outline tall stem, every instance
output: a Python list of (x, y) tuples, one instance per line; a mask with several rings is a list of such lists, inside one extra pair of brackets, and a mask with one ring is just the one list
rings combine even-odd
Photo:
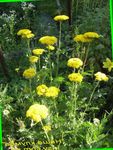
[(90, 44), (89, 42), (88, 47), (86, 50), (84, 62), (82, 70), (84, 71), (85, 66), (87, 61), (89, 50)]
[(100, 82), (101, 81), (98, 81), (91, 94), (89, 99), (88, 104), (85, 109), (84, 111), (84, 115), (86, 111), (88, 106), (90, 103), (94, 95), (95, 91), (98, 86)]
[(27, 39), (27, 44), (28, 52), (28, 56), (31, 56), (31, 52), (30, 45), (30, 39)]
[[(48, 141), (48, 142), (52, 148), (52, 150), (54, 150), (54, 145), (51, 144), (51, 141), (49, 137), (47, 132), (44, 130), (44, 132)], [(41, 121), (40, 122), (43, 129), (44, 127), (43, 122)]]
[(61, 20), (59, 23), (59, 40), (58, 44), (57, 57), (57, 64), (56, 77), (58, 75), (59, 69), (59, 58), (61, 46)]
[(52, 66), (51, 62), (52, 64), (51, 59), (51, 53), (49, 49), (48, 58), (49, 63), (50, 75), (50, 79), (51, 83), (53, 79), (52, 74)]

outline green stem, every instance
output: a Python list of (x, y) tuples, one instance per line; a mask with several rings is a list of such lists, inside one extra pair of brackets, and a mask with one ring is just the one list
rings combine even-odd
[(30, 47), (30, 39), (27, 39), (27, 44), (28, 52), (28, 56), (31, 56), (32, 55)]
[(89, 99), (88, 104), (85, 109), (83, 114), (85, 114), (86, 111), (88, 106), (90, 103), (94, 95), (95, 91), (98, 86), (100, 82), (101, 81), (98, 81), (91, 94)]
[(52, 66), (51, 62), (52, 64), (51, 57), (51, 53), (49, 49), (48, 58), (49, 63), (50, 75), (50, 81), (52, 82), (53, 79), (52, 74)]
[(89, 103), (90, 103), (93, 97), (94, 93), (100, 82), (101, 81), (98, 81), (91, 94), (89, 99)]
[(57, 65), (56, 76), (58, 76), (59, 68), (59, 55), (61, 54), (59, 54), (61, 47), (61, 20), (59, 23), (60, 28), (59, 26), (59, 40), (58, 44), (57, 57)]
[(41, 67), (40, 62), (40, 54), (39, 57), (39, 61), (38, 59), (39, 65), (39, 71)]
[(88, 47), (86, 50), (84, 62), (82, 70), (84, 71), (85, 66), (87, 61), (89, 50), (90, 44), (89, 42)]
[(31, 98), (32, 96), (32, 88), (31, 83), (31, 79), (29, 79), (29, 87), (30, 91), (29, 89), (30, 95)]
[[(73, 103), (74, 109), (73, 114), (74, 112), (74, 117), (76, 117), (77, 104), (77, 83), (74, 83), (73, 86)], [(75, 118), (74, 119), (75, 121)]]
[(58, 119), (58, 110), (56, 104), (56, 99), (54, 99), (54, 107), (56, 111), (57, 117)]
[[(48, 142), (52, 148), (54, 150), (54, 145), (51, 144), (51, 141), (49, 137), (47, 132), (44, 130), (44, 132), (48, 141)], [(40, 121), (42, 128), (44, 128), (44, 126), (42, 120)]]

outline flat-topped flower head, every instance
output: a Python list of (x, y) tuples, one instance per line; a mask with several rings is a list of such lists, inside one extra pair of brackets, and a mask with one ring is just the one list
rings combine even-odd
[(34, 37), (35, 36), (32, 32), (31, 30), (27, 29), (22, 29), (18, 31), (17, 34), (17, 35), (23, 37), (21, 38), (25, 38), (29, 39)]
[(26, 113), (26, 117), (30, 117), (33, 121), (39, 122), (43, 119), (44, 119), (49, 115), (48, 108), (44, 105), (36, 104), (32, 104), (34, 105), (30, 106)]
[(30, 34), (32, 31), (28, 29), (20, 29), (17, 33), (18, 36)]
[(85, 32), (87, 33), (76, 35), (74, 38), (75, 43), (76, 42), (80, 42), (84, 43), (91, 42), (96, 38), (99, 38), (100, 36), (98, 33), (94, 32)]
[(41, 55), (46, 51), (44, 49), (38, 48), (33, 50), (32, 49), (32, 53), (35, 55)]
[(108, 81), (110, 79), (106, 76), (107, 75), (101, 72), (96, 72), (98, 73), (94, 74), (95, 78), (95, 80), (100, 81)]
[(39, 96), (45, 96), (46, 92), (47, 92), (48, 88), (45, 84), (42, 84), (36, 87), (36, 91)]
[(67, 66), (74, 68), (78, 68), (77, 69), (83, 65), (83, 63), (81, 59), (77, 58), (70, 58), (67, 63)]
[(69, 80), (77, 83), (81, 83), (83, 79), (83, 76), (79, 73), (72, 73), (68, 75)]
[(40, 38), (39, 41), (41, 43), (47, 45), (53, 45), (57, 43), (57, 38), (54, 36), (44, 36)]
[(86, 32), (85, 34), (84, 32), (84, 37), (87, 38), (99, 38), (100, 36), (98, 33), (94, 32)]
[(75, 43), (76, 42), (80, 42), (85, 43), (92, 42), (92, 39), (90, 38), (83, 37), (85, 36), (82, 34), (78, 35), (77, 34), (74, 38)]
[(58, 95), (60, 91), (60, 89), (56, 87), (52, 86), (48, 88), (45, 94), (46, 97), (51, 97), (55, 98), (59, 96)]
[(110, 73), (113, 67), (113, 62), (108, 58), (107, 57), (105, 62), (103, 62), (103, 68), (109, 69), (108, 70)]
[(33, 68), (28, 68), (30, 69), (26, 69), (23, 73), (23, 77), (27, 78), (25, 79), (29, 79), (33, 78), (36, 74), (36, 70)]
[(30, 63), (36, 63), (37, 62), (39, 58), (36, 56), (30, 56), (29, 59)]
[(69, 19), (69, 17), (65, 15), (58, 15), (54, 17), (54, 20), (57, 21), (64, 21)]

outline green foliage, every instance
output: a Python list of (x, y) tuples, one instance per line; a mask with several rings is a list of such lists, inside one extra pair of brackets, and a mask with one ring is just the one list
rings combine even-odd
[[(113, 97), (112, 94), (112, 85), (113, 83), (112, 72), (108, 72), (103, 66), (103, 62), (106, 57), (110, 57), (110, 39), (109, 16), (109, 6), (107, 1), (103, 0), (99, 1), (87, 0), (73, 1), (73, 5), (70, 11), (72, 14), (72, 25), (68, 26), (68, 21), (62, 22), (60, 29), (59, 23), (54, 21), (53, 17), (59, 13), (64, 14), (68, 14), (67, 9), (67, 1), (59, 1), (60, 6), (57, 1), (50, 0), (46, 2), (38, 0), (35, 2), (30, 3), (6, 4), (5, 6), (6, 10), (4, 14), (3, 4), (1, 4), (0, 29), (0, 43), (2, 47), (6, 63), (12, 80), (6, 84), (5, 77), (3, 81), (3, 73), (0, 72), (1, 83), (3, 82), (0, 87), (0, 104), (3, 110), (3, 135), (4, 147), (12, 149), (36, 148), (39, 149), (55, 149), (60, 150), (93, 148), (108, 147), (112, 147), (113, 130), (112, 125), (108, 123), (112, 120), (112, 109), (111, 105)], [(48, 117), (39, 122), (35, 122), (32, 117), (27, 118), (26, 113), (30, 106), (37, 103), (44, 105), (49, 109), (49, 113)], [(100, 36), (100, 39), (96, 39), (91, 43), (83, 43), (75, 42), (73, 39), (75, 35), (82, 34), (89, 31), (97, 32)], [(56, 36), (61, 41), (54, 45), (56, 50), (49, 51), (46, 46), (38, 42), (39, 38), (46, 35)], [(48, 87), (54, 86), (61, 90), (56, 97), (41, 95), (37, 94), (37, 86), (41, 85), (44, 84)], [(40, 56), (37, 63), (33, 64), (29, 62), (29, 58), (32, 54), (32, 50), (38, 48), (42, 48), (46, 51)], [(35, 35), (35, 37), (31, 39), (25, 39), (17, 36), (17, 32), (24, 27), (31, 30)], [(79, 58), (83, 61), (83, 65), (79, 68), (74, 69), (67, 66), (67, 61), (74, 57)], [(83, 77), (83, 81), (76, 83), (69, 80), (68, 75), (73, 72), (80, 73)], [(30, 67), (34, 67), (36, 70), (36, 75), (31, 79), (27, 79), (23, 77), (23, 72)], [(108, 82), (100, 81), (95, 81), (94, 73), (99, 72), (105, 72), (109, 78)], [(51, 126), (51, 131), (45, 132), (43, 128), (46, 124)], [(55, 93), (50, 91), (50, 95)]]

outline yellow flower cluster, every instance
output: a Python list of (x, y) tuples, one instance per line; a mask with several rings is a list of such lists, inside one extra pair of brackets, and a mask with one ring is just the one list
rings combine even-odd
[(74, 41), (79, 42), (84, 42), (82, 43), (87, 42), (92, 42), (94, 38), (97, 38), (101, 37), (97, 34), (99, 33), (93, 32), (86, 32), (86, 33), (78, 35), (77, 34), (74, 38)]
[(83, 76), (79, 73), (72, 73), (68, 75), (69, 80), (74, 82), (78, 82), (78, 83), (82, 82), (83, 78)]
[(25, 79), (29, 79), (33, 78), (36, 74), (36, 70), (33, 68), (28, 68), (30, 69), (26, 69), (23, 73), (23, 77), (27, 78)]
[(49, 114), (48, 112), (48, 108), (44, 105), (36, 104), (32, 104), (34, 105), (30, 106), (26, 113), (26, 117), (30, 117), (33, 121), (40, 122), (41, 120), (46, 118)]
[(82, 66), (83, 64), (82, 60), (78, 58), (70, 58), (67, 63), (67, 66), (74, 68), (78, 68)]
[(105, 62), (103, 62), (103, 68), (107, 68), (109, 72), (112, 70), (113, 66), (113, 62), (108, 58), (107, 57)]
[(37, 86), (36, 91), (39, 96), (53, 97), (55, 98), (56, 96), (57, 98), (60, 91), (60, 89), (54, 86), (48, 87), (46, 85), (42, 84), (42, 85)]
[(31, 30), (27, 29), (22, 29), (18, 31), (17, 34), (17, 35), (22, 37), (23, 38), (29, 38), (27, 39), (34, 37), (34, 35)]
[(47, 132), (51, 131), (51, 126), (49, 125), (45, 125), (44, 127), (43, 125), (43, 129), (46, 133)]
[(95, 80), (102, 81), (108, 81), (109, 79), (105, 74), (101, 72), (97, 72), (95, 75)]
[(36, 91), (39, 96), (45, 95), (45, 94), (47, 91), (48, 87), (44, 84), (37, 86)]
[(65, 15), (57, 15), (59, 16), (55, 16), (54, 19), (56, 21), (64, 21), (69, 19), (69, 17)]
[(53, 98), (58, 97), (59, 92), (60, 92), (59, 88), (57, 88), (53, 86), (52, 86), (48, 88), (46, 93), (45, 94), (46, 97), (55, 97)]
[(39, 58), (36, 56), (30, 56), (29, 59), (30, 63), (36, 63), (37, 62)]
[(40, 38), (39, 41), (40, 43), (48, 45), (55, 45), (53, 44), (57, 43), (57, 38), (54, 36), (44, 36)]
[(48, 45), (46, 48), (51, 51), (55, 50), (55, 47), (51, 45)]
[(42, 55), (45, 50), (40, 48), (32, 50), (32, 53), (35, 55)]

